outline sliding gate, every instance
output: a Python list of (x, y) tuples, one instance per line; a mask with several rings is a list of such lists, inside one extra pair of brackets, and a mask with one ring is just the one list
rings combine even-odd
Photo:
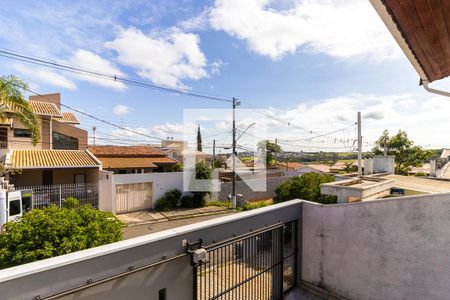
[(207, 261), (194, 267), (194, 299), (204, 300), (208, 299), (250, 299), (255, 300), (282, 299), (284, 293), (295, 286), (296, 270), (296, 245), (297, 229), (295, 221), (283, 224), (276, 224), (257, 231), (206, 247), (208, 255)]

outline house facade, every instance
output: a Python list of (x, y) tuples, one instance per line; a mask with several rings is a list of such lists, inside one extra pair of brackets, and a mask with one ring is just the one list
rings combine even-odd
[(184, 157), (189, 156), (195, 156), (195, 161), (200, 162), (198, 161), (203, 161), (207, 158), (208, 154), (207, 153), (188, 148), (187, 142), (180, 140), (175, 140), (170, 139), (166, 140), (162, 140), (160, 146), (154, 144), (154, 148), (162, 152), (181, 163), (184, 161)]
[(168, 172), (172, 171), (172, 167), (179, 162), (164, 153), (148, 146), (126, 146), (104, 145), (97, 146), (91, 146), (88, 148), (90, 153), (92, 153), (101, 162), (103, 170), (111, 171), (116, 174), (130, 174), (141, 173), (164, 172)]
[(44, 185), (98, 183), (98, 174), (101, 167), (100, 162), (87, 150), (88, 132), (78, 127), (79, 121), (73, 113), (61, 111), (61, 97), (59, 93), (38, 96), (30, 96), (29, 102), (33, 112), (39, 116), (40, 124), (40, 140), (35, 146), (31, 141), (31, 133), (19, 120), (13, 112), (8, 113), (9, 119), (0, 125), (0, 135), (1, 157), (6, 166), (21, 171), (7, 177), (16, 187)]

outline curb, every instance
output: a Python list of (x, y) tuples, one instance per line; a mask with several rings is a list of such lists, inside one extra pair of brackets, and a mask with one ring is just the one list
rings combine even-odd
[(214, 215), (230, 213), (237, 212), (233, 210), (223, 210), (221, 211), (217, 211), (209, 213), (196, 214), (182, 215), (174, 217), (169, 217), (163, 214), (164, 218), (166, 219), (154, 220), (150, 221), (134, 222), (126, 224), (125, 224), (121, 227), (131, 227), (143, 225), (153, 224), (166, 222), (184, 219), (194, 218), (198, 217)]

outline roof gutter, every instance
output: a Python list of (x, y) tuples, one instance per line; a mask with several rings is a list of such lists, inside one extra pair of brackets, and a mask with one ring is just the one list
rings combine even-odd
[(450, 97), (450, 92), (448, 92), (436, 89), (429, 87), (429, 82), (426, 80), (421, 80), (421, 84), (423, 84), (424, 89), (429, 92), (435, 94), (447, 97)]
[(447, 97), (450, 97), (450, 92), (439, 90), (429, 87), (429, 81), (427, 76), (417, 59), (413, 52), (404, 38), (400, 30), (382, 0), (370, 0), (372, 5), (384, 23), (402, 50), (420, 77), (420, 85), (423, 85), (424, 89), (429, 92), (435, 94)]

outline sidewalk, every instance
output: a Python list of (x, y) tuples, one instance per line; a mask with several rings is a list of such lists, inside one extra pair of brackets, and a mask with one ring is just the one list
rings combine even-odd
[(122, 214), (117, 215), (118, 219), (127, 226), (133, 226), (146, 224), (150, 224), (169, 221), (190, 218), (202, 216), (206, 216), (230, 212), (232, 211), (224, 207), (212, 206), (206, 206), (206, 207), (190, 209), (180, 209), (162, 212), (154, 211), (141, 211)]

